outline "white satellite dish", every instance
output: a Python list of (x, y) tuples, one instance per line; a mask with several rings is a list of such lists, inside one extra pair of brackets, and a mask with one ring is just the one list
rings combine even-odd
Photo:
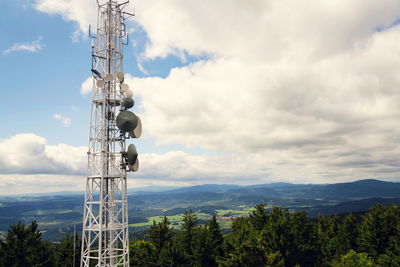
[(122, 72), (118, 72), (116, 75), (116, 76), (119, 80), (121, 82), (125, 81), (124, 80), (124, 73)]
[(96, 83), (97, 87), (102, 88), (103, 88), (105, 84), (103, 80), (97, 80)]
[(114, 80), (114, 76), (112, 74), (108, 74), (105, 76), (105, 80), (110, 82)]
[(129, 86), (126, 84), (121, 84), (120, 86), (121, 90), (125, 92), (129, 90)]
[(133, 92), (131, 90), (127, 90), (124, 95), (125, 95), (126, 98), (132, 98), (133, 96)]
[(137, 120), (138, 122), (136, 128), (132, 131), (130, 132), (130, 136), (133, 138), (140, 138), (140, 137), (142, 133), (142, 127), (141, 120), (139, 116), (137, 116)]
[(136, 159), (136, 161), (134, 165), (129, 165), (129, 170), (135, 172), (137, 172), (139, 168), (139, 159)]

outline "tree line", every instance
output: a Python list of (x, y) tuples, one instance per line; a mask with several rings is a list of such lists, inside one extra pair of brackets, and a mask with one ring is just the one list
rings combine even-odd
[[(154, 222), (143, 240), (132, 241), (129, 246), (130, 266), (156, 267), (161, 266), (203, 266), (208, 267), (247, 266), (251, 267), (264, 266), (330, 266), (335, 267), (400, 266), (400, 204), (384, 207), (378, 204), (362, 215), (349, 214), (342, 216), (320, 216), (316, 218), (309, 218), (304, 211), (292, 211), (277, 207), (267, 210), (265, 204), (258, 204), (248, 217), (234, 218), (229, 233), (223, 233), (215, 215), (206, 224), (200, 224), (197, 215), (190, 210), (185, 212), (180, 229), (174, 229), (166, 216), (159, 222)], [(74, 252), (75, 251), (75, 266), (79, 266), (80, 254), (80, 239), (67, 233), (59, 243), (50, 243), (42, 239), (36, 221), (27, 226), (22, 223), (11, 225), (8, 231), (0, 240), (0, 266), (73, 266)]]

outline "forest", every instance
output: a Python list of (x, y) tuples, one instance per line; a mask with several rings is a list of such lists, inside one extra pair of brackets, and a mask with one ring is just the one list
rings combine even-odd
[[(130, 266), (236, 266), (346, 266), (350, 267), (365, 266), (400, 266), (400, 205), (382, 206), (378, 204), (363, 214), (353, 214), (322, 216), (311, 218), (303, 211), (291, 211), (285, 208), (275, 207), (267, 210), (265, 204), (258, 204), (248, 216), (233, 219), (231, 228), (227, 233), (223, 233), (215, 216), (204, 224), (200, 224), (196, 214), (189, 210), (184, 213), (182, 225), (176, 230), (165, 216), (161, 222), (155, 222), (141, 239), (133, 240), (129, 244)], [(0, 267), (29, 266), (79, 266), (80, 252), (80, 239), (68, 233), (58, 242), (49, 242), (43, 239), (35, 221), (28, 225), (21, 223), (10, 225), (8, 230), (0, 239)]]

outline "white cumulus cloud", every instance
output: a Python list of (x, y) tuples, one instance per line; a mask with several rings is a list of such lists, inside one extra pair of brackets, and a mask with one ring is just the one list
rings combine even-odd
[(62, 123), (63, 127), (70, 127), (71, 125), (72, 119), (67, 116), (66, 116), (59, 114), (53, 114), (53, 118), (60, 121)]
[(84, 191), (84, 184), (85, 180), (82, 176), (72, 175), (44, 174), (0, 174), (0, 195), (21, 194), (44, 193), (48, 192), (67, 191)]
[(27, 52), (36, 53), (40, 51), (43, 47), (43, 46), (41, 43), (42, 38), (40, 36), (38, 39), (31, 42), (19, 43), (15, 43), (9, 48), (3, 51), (4, 54), (9, 54), (13, 52), (25, 51)]
[(6, 139), (0, 140), (0, 173), (3, 174), (84, 174), (85, 172), (87, 155), (86, 156), (87, 147), (76, 147), (63, 144), (55, 145), (47, 145), (47, 141), (45, 138), (29, 133), (24, 134), (18, 134)]
[(96, 1), (86, 0), (36, 0), (34, 4), (34, 8), (41, 12), (53, 15), (60, 15), (67, 21), (71, 21), (76, 22), (76, 28), (72, 36), (73, 41), (77, 41), (88, 33), (89, 25), (95, 25), (96, 21), (97, 11), (97, 6)]
[(189, 147), (197, 147), (243, 155), (257, 153), (260, 163), (271, 170), (270, 179), (292, 177), (299, 181), (338, 181), (342, 179), (365, 178), (396, 177), (400, 145), (397, 138), (400, 132), (397, 126), (400, 122), (399, 60), (400, 49), (397, 45), (400, 39), (400, 27), (394, 24), (400, 12), (400, 8), (395, 1), (366, 2), (322, 1), (311, 5), (306, 1), (249, 1), (245, 3), (237, 1), (203, 1), (194, 6), (194, 1), (153, 1), (150, 6), (143, 2), (137, 4), (137, 18), (148, 34), (150, 41), (145, 54), (148, 58), (164, 57), (173, 50), (185, 51), (193, 55), (208, 54), (210, 58), (180, 68), (176, 68), (164, 79), (157, 77), (137, 78), (129, 81), (137, 90), (143, 109), (142, 119), (149, 133), (154, 136), (159, 144), (183, 144)]
[(92, 92), (93, 88), (93, 79), (92, 77), (88, 77), (84, 82), (82, 82), (80, 90), (80, 94), (83, 96), (88, 94)]

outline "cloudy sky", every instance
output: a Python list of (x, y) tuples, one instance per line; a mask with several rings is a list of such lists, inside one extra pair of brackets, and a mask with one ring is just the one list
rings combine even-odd
[[(135, 94), (136, 112), (143, 120), (144, 136), (135, 142), (140, 154), (141, 169), (138, 173), (130, 174), (129, 187), (141, 187), (151, 185), (181, 186), (208, 183), (252, 184), (282, 181), (297, 183), (331, 183), (369, 178), (400, 182), (400, 6), (397, 0), (318, 0), (254, 0), (250, 1), (228, 0), (138, 0), (130, 4), (129, 10), (137, 15), (129, 22), (130, 46), (125, 49), (125, 72), (129, 75), (128, 82)], [(0, 87), (2, 98), (0, 109), (0, 194), (46, 192), (60, 190), (84, 190), (91, 94), (89, 23), (95, 27), (97, 12), (96, 0), (5, 0), (0, 3), (2, 14), (0, 18)]]

